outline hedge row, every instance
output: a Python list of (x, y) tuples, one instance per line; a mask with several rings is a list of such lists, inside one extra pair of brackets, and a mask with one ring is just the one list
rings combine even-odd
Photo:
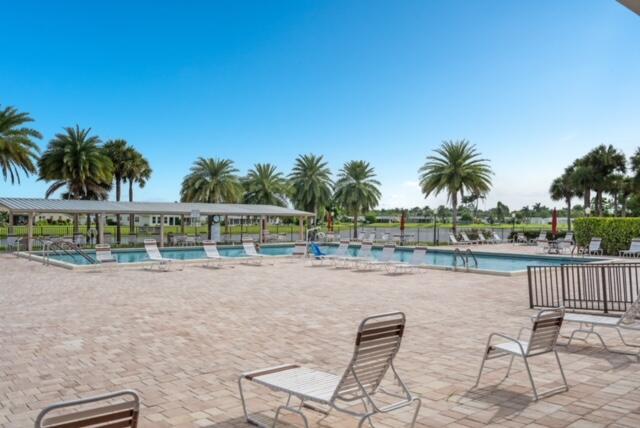
[(633, 238), (640, 238), (640, 218), (619, 218), (583, 217), (574, 220), (574, 225), (575, 239), (578, 245), (587, 246), (593, 236), (602, 238), (602, 246), (605, 254), (612, 255), (617, 255), (618, 251), (628, 249)]

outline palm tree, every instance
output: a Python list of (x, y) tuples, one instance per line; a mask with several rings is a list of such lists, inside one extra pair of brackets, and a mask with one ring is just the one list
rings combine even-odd
[(615, 172), (626, 173), (626, 159), (624, 154), (616, 149), (611, 145), (607, 146), (603, 144), (590, 151), (583, 159), (586, 164), (590, 166), (593, 173), (592, 189), (596, 191), (596, 207), (597, 215), (601, 216), (603, 212), (603, 194), (607, 189), (609, 180)]
[[(91, 198), (106, 199), (112, 182), (113, 172), (113, 165), (100, 146), (101, 142), (98, 136), (89, 136), (91, 128), (81, 129), (77, 124), (75, 128), (70, 127), (64, 128), (64, 132), (56, 134), (48, 144), (47, 148), (38, 161), (41, 180), (53, 182), (44, 194), (47, 198), (63, 187), (67, 187), (67, 195), (69, 199), (86, 199)], [(77, 214), (74, 218), (74, 232), (78, 232), (78, 217)]]
[(357, 228), (358, 218), (361, 213), (363, 214), (377, 206), (381, 197), (380, 186), (380, 182), (375, 179), (376, 175), (374, 169), (368, 162), (360, 160), (346, 162), (338, 174), (338, 179), (335, 186), (335, 200), (344, 207), (347, 211), (353, 215), (354, 229), (354, 238), (357, 238)]
[[(121, 188), (124, 177), (130, 158), (130, 150), (127, 141), (120, 139), (107, 141), (103, 146), (104, 153), (111, 159), (113, 166), (113, 174), (115, 183), (116, 201), (121, 201)], [(121, 243), (121, 233), (120, 214), (116, 214), (116, 237), (117, 243)]]
[(244, 195), (244, 202), (252, 204), (258, 204), (282, 206), (287, 206), (287, 195), (289, 191), (288, 183), (282, 173), (277, 171), (276, 166), (268, 163), (264, 164), (259, 163), (254, 165), (254, 168), (249, 170), (248, 174), (243, 180), (243, 184), (246, 192)]
[(331, 172), (322, 156), (310, 155), (300, 155), (295, 161), (294, 167), (289, 175), (289, 180), (291, 188), (291, 198), (296, 208), (310, 212), (315, 212), (317, 222), (318, 210), (327, 205), (331, 198), (333, 184), (331, 178)]
[(572, 168), (568, 168), (563, 175), (555, 179), (552, 183), (549, 190), (551, 199), (555, 201), (564, 201), (567, 206), (567, 220), (568, 230), (571, 231), (571, 201), (576, 195), (573, 185), (571, 175), (573, 172)]
[[(183, 179), (181, 190), (181, 200), (184, 202), (197, 202), (212, 203), (237, 202), (241, 198), (243, 190), (236, 169), (232, 160), (226, 159), (216, 159), (199, 157), (190, 169), (190, 173)], [(210, 215), (207, 220), (209, 235), (211, 237), (212, 219)]]
[(19, 113), (16, 108), (9, 106), (0, 111), (0, 167), (5, 182), (8, 177), (13, 185), (16, 182), (20, 183), (20, 169), (26, 176), (37, 172), (35, 164), (38, 158), (39, 148), (32, 139), (41, 139), (42, 135), (37, 131), (31, 128), (23, 127), (25, 123), (32, 122), (33, 120), (28, 113)]
[(491, 179), (492, 171), (487, 160), (481, 158), (474, 145), (464, 139), (456, 141), (444, 141), (440, 148), (434, 150), (435, 154), (427, 157), (427, 162), (419, 169), (421, 189), (426, 198), (432, 193), (437, 195), (445, 191), (452, 206), (452, 220), (453, 232), (456, 233), (459, 195), (461, 199), (466, 194), (487, 194), (491, 187)]
[[(123, 176), (123, 181), (128, 182), (128, 196), (129, 202), (133, 202), (134, 198), (133, 188), (134, 184), (138, 184), (140, 188), (144, 187), (149, 179), (153, 171), (152, 170), (147, 159), (133, 147), (127, 147), (127, 157), (126, 167)], [(135, 217), (132, 213), (129, 217), (129, 225), (130, 233), (135, 233)]]

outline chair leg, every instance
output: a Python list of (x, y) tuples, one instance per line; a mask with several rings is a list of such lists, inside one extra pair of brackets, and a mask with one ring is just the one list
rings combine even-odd
[(538, 401), (538, 396), (537, 392), (533, 378), (527, 359), (524, 355), (523, 359), (529, 378), (530, 382), (532, 386), (534, 398), (535, 401)]
[(516, 355), (511, 355), (510, 361), (507, 372), (505, 376), (505, 379), (509, 377), (512, 366), (515, 356)]
[(621, 340), (625, 346), (634, 347), (640, 347), (640, 345), (636, 344), (627, 343), (624, 338), (621, 332), (620, 328), (616, 328), (616, 330)]
[(416, 409), (411, 422), (410, 428), (412, 428), (414, 427), (417, 420), (418, 415), (421, 407), (421, 400), (418, 398), (414, 398), (414, 400), (417, 404)]
[(563, 382), (565, 386), (565, 390), (568, 391), (569, 389), (569, 387), (563, 370), (559, 357), (558, 352), (554, 350), (554, 353), (559, 369)]
[(484, 368), (485, 363), (487, 359), (488, 353), (488, 344), (487, 346), (484, 353), (479, 372), (477, 378), (476, 382), (472, 388), (472, 389), (477, 387), (479, 384), (481, 377), (482, 372)]

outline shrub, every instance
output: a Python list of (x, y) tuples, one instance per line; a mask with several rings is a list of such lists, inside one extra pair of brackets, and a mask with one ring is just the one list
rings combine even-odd
[(602, 247), (605, 254), (613, 255), (617, 255), (618, 251), (628, 249), (632, 239), (636, 237), (640, 237), (640, 218), (619, 218), (585, 217), (576, 219), (575, 218), (574, 225), (575, 238), (578, 245), (587, 246), (593, 236), (602, 238)]

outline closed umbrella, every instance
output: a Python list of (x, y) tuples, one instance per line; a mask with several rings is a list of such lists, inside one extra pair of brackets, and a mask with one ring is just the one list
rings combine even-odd
[(554, 238), (556, 237), (557, 233), (557, 210), (554, 208), (552, 212), (552, 218), (551, 222), (552, 228), (552, 234)]

